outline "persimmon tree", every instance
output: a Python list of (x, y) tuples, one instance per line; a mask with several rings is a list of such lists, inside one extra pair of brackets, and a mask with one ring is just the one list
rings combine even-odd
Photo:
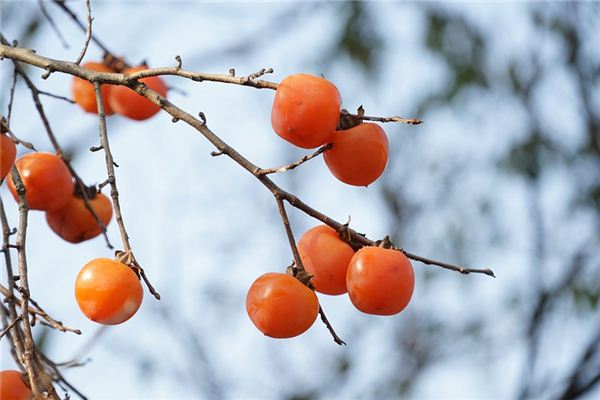
[[(283, 227), (281, 239), (288, 242), (292, 261), (290, 267), (262, 275), (249, 290), (246, 307), (251, 320), (265, 335), (277, 338), (293, 337), (307, 330), (319, 315), (336, 345), (346, 344), (330, 322), (315, 293), (340, 294), (348, 291), (351, 302), (362, 312), (380, 315), (397, 314), (409, 304), (415, 282), (411, 261), (460, 273), (494, 276), (492, 269), (466, 267), (416, 254), (391, 241), (389, 237), (374, 239), (360, 233), (360, 227), (334, 220), (271, 180), (272, 174), (287, 173), (322, 155), (327, 166), (339, 181), (356, 186), (366, 186), (378, 179), (384, 171), (389, 156), (387, 135), (379, 123), (421, 124), (416, 118), (369, 116), (361, 107), (354, 113), (340, 109), (342, 102), (334, 84), (321, 77), (307, 74), (292, 75), (279, 83), (264, 79), (274, 71), (269, 67), (240, 77), (233, 69), (221, 75), (187, 70), (181, 57), (177, 56), (173, 66), (157, 67), (135, 66), (132, 61), (114, 54), (93, 33), (91, 3), (87, 1), (86, 24), (61, 0), (54, 0), (55, 4), (85, 31), (85, 39), (76, 61), (52, 59), (44, 54), (44, 49), (21, 48), (17, 40), (0, 36), (0, 57), (3, 63), (12, 63), (13, 76), (8, 108), (2, 118), (2, 172), (11, 189), (19, 208), (19, 221), (9, 221), (4, 209), (5, 197), (0, 205), (6, 278), (0, 287), (4, 301), (2, 305), (2, 339), (9, 342), (13, 358), (23, 373), (23, 381), (33, 396), (56, 398), (73, 394), (85, 399), (85, 389), (78, 389), (61, 374), (62, 365), (52, 360), (36, 344), (32, 332), (39, 323), (69, 334), (81, 334), (80, 330), (63, 325), (60, 315), (49, 316), (30, 290), (27, 259), (27, 232), (28, 217), (31, 210), (45, 210), (49, 227), (67, 241), (75, 243), (103, 234), (107, 249), (115, 250), (115, 260), (90, 255), (90, 262), (81, 270), (74, 287), (77, 302), (86, 317), (103, 324), (119, 324), (131, 318), (139, 308), (143, 296), (140, 280), (156, 300), (160, 300), (159, 289), (151, 284), (151, 272), (143, 269), (145, 254), (134, 253), (135, 238), (127, 232), (127, 217), (121, 210), (115, 159), (112, 152), (106, 118), (114, 113), (136, 120), (144, 120), (156, 115), (169, 116), (174, 124), (185, 124), (214, 146), (213, 156), (228, 158), (252, 176), (271, 193)], [(226, 142), (227, 132), (217, 133), (210, 128), (210, 115), (184, 110), (169, 99), (167, 87), (160, 77), (173, 76), (199, 83), (206, 82), (241, 86), (239, 90), (275, 90), (272, 117), (273, 130), (282, 138), (302, 148), (317, 149), (298, 160), (278, 167), (260, 167)], [(52, 128), (53, 117), (45, 112), (41, 95), (49, 95), (29, 78), (32, 73), (41, 73), (45, 80), (58, 73), (73, 76), (73, 99), (82, 109), (98, 118), (98, 144), (89, 151), (104, 153), (106, 179), (97, 185), (87, 185), (71, 164)], [(25, 82), (56, 154), (36, 152), (36, 144), (20, 140), (20, 127), (10, 123), (13, 103), (17, 81)], [(303, 236), (297, 246), (287, 211), (291, 206), (323, 225), (313, 239)], [(98, 46), (104, 51), (104, 61), (82, 64), (89, 46)], [(114, 211), (120, 238), (109, 238), (106, 228)], [(31, 151), (11, 165), (15, 144)], [(327, 272), (319, 265), (328, 257), (334, 258), (336, 272)], [(64, 93), (51, 95), (69, 101)], [(100, 191), (110, 191), (110, 202)], [(60, 394), (55, 385), (64, 390)]]

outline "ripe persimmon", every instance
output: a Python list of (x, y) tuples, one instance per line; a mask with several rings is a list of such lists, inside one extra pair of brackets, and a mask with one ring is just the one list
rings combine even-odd
[[(73, 195), (66, 205), (57, 210), (46, 212), (46, 219), (49, 226), (54, 232), (65, 240), (72, 243), (78, 243), (95, 237), (102, 233), (102, 229), (92, 214), (86, 206), (83, 198)], [(113, 210), (110, 200), (100, 192), (95, 197), (89, 199), (90, 205), (104, 225), (107, 226), (111, 219)]]
[[(49, 211), (55, 210), (64, 206), (69, 200), (73, 194), (74, 185), (70, 171), (62, 160), (54, 154), (42, 152), (35, 152), (26, 154), (16, 160), (15, 165), (25, 186), (27, 203), (30, 209)], [(18, 197), (13, 180), (8, 178), (9, 189), (12, 193), (14, 198), (18, 201)]]
[[(74, 77), (72, 84), (72, 94), (75, 101), (83, 110), (89, 113), (97, 113), (98, 111), (94, 85), (88, 81), (78, 77)], [(110, 96), (110, 92), (116, 86), (104, 84), (101, 87), (101, 95), (103, 100), (104, 112), (106, 116), (114, 114), (108, 100)], [(103, 72), (116, 72), (109, 67), (101, 63), (93, 62), (87, 62), (81, 66), (94, 71)]]
[(16, 154), (16, 146), (14, 142), (5, 134), (0, 134), (0, 180), (4, 179), (4, 178), (10, 171), (15, 160)]
[(115, 260), (104, 258), (97, 258), (87, 263), (78, 274), (75, 284), (75, 294), (76, 300), (82, 312), (91, 320), (104, 325), (114, 325), (122, 323), (129, 319), (136, 313), (140, 306), (143, 298), (143, 290), (139, 278), (131, 268)]
[[(115, 112), (135, 120), (144, 120), (150, 118), (160, 111), (160, 107), (144, 97), (138, 94), (133, 90), (125, 86), (114, 86), (111, 90), (109, 100), (109, 104)], [(144, 78), (139, 80), (153, 90), (157, 92), (163, 97), (167, 95), (167, 87), (161, 78), (157, 76)], [(147, 69), (144, 65), (132, 68), (129, 68), (123, 71), (124, 74), (129, 74)]]
[(399, 313), (408, 305), (414, 290), (414, 274), (412, 266), (408, 258), (400, 251), (376, 247), (365, 247), (356, 252), (349, 265), (346, 280), (348, 292), (351, 301), (356, 308), (365, 313), (379, 315), (391, 315)]
[(29, 400), (33, 398), (33, 394), (30, 388), (26, 385), (23, 374), (21, 372), (14, 370), (5, 370), (0, 372), (0, 400)]
[(366, 186), (377, 180), (384, 170), (387, 164), (389, 143), (385, 132), (379, 125), (371, 123), (362, 123), (347, 130), (336, 131), (331, 138), (332, 148), (324, 151), (324, 160), (329, 169), (336, 178), (345, 183), (357, 186)]
[(309, 230), (303, 234), (298, 243), (297, 247), (306, 271), (313, 275), (312, 283), (318, 292), (331, 295), (337, 295), (346, 293), (346, 276), (349, 263), (355, 252), (352, 247), (340, 239), (337, 232), (327, 225), (319, 225)]
[(258, 278), (249, 289), (246, 299), (246, 310), (254, 325), (265, 335), (274, 338), (290, 338), (301, 334), (312, 326), (318, 315), (319, 305), (316, 294), (298, 280), (290, 275), (282, 273), (266, 273)]
[(340, 117), (341, 98), (336, 86), (325, 79), (307, 74), (294, 74), (283, 79), (277, 88), (272, 109), (271, 120), (273, 129), (280, 137), (297, 146), (308, 149), (320, 146), (327, 142), (334, 132)]

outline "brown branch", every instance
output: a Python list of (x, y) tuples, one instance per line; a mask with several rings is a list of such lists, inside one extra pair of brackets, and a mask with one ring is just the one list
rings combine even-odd
[(78, 329), (70, 328), (66, 326), (60, 321), (56, 320), (49, 315), (33, 298), (29, 298), (30, 303), (34, 306), (34, 308), (30, 307), (29, 312), (37, 315), (43, 319), (51, 327), (62, 332), (71, 332), (80, 335), (82, 332)]
[(104, 108), (104, 106), (101, 94), (101, 85), (97, 82), (93, 82), (96, 96), (99, 120), (99, 130), (100, 142), (105, 155), (107, 174), (111, 189), (111, 196), (115, 212), (115, 217), (121, 236), (123, 247), (126, 252), (131, 252), (131, 247), (129, 241), (129, 236), (124, 225), (122, 214), (120, 206), (119, 195), (116, 182), (115, 171), (115, 164), (108, 140)]
[[(64, 0), (53, 0), (54, 3), (60, 8), (67, 13), (72, 20), (85, 32), (87, 32), (87, 27), (80, 21), (75, 13), (66, 5)], [(97, 38), (91, 35), (91, 40), (95, 42), (97, 46), (101, 48), (106, 54), (112, 54), (107, 47), (102, 44)]]
[(365, 115), (361, 116), (353, 114), (348, 114), (358, 118), (362, 120), (372, 121), (386, 123), (391, 122), (408, 124), (415, 125), (421, 124), (423, 121), (419, 119), (413, 118), (406, 118), (398, 116), (388, 117), (366, 116)]
[(19, 138), (13, 133), (8, 124), (9, 124), (8, 119), (0, 115), (0, 130), (7, 133), (13, 142), (22, 145), (27, 148), (33, 151), (37, 151), (33, 145), (29, 142), (23, 140)]
[(11, 176), (15, 184), (16, 191), (18, 195), (19, 211), (19, 224), (16, 242), (18, 250), (18, 257), (19, 277), (21, 297), (22, 322), (24, 341), (24, 362), (29, 378), (30, 385), (34, 396), (41, 394), (37, 379), (39, 375), (38, 365), (36, 365), (36, 350), (28, 315), (29, 305), (29, 289), (27, 269), (27, 264), (25, 248), (26, 244), (26, 237), (28, 210), (27, 200), (25, 195), (26, 190), (17, 169), (13, 166), (11, 172)]
[(101, 146), (104, 151), (107, 171), (108, 181), (111, 188), (111, 195), (115, 212), (115, 217), (121, 236), (124, 252), (130, 255), (132, 264), (138, 271), (149, 291), (157, 300), (160, 300), (160, 295), (155, 289), (147, 277), (144, 270), (139, 264), (133, 255), (128, 234), (123, 221), (114, 167), (116, 164), (113, 157), (108, 139), (103, 101), (101, 93), (101, 87), (100, 82), (93, 82), (96, 98), (99, 121), (99, 133)]
[(50, 97), (68, 102), (72, 104), (76, 104), (76, 102), (72, 99), (68, 98), (64, 96), (59, 95), (52, 93), (44, 91), (38, 89), (38, 94), (43, 95)]
[(266, 175), (274, 173), (281, 173), (290, 170), (294, 169), (299, 166), (308, 161), (318, 156), (327, 150), (333, 147), (331, 143), (322, 146), (314, 152), (310, 154), (306, 155), (300, 159), (292, 163), (278, 167), (271, 168), (267, 169), (259, 169), (257, 172), (258, 175)]
[[(3, 294), (6, 299), (14, 297), (14, 273), (12, 267), (12, 262), (9, 250), (9, 240), (11, 233), (2, 199), (0, 197), (0, 220), (2, 225), (3, 239), (2, 251), (4, 254), (5, 264), (8, 281), (8, 289)], [(21, 331), (15, 327), (10, 334), (15, 351), (14, 353), (16, 356), (20, 365), (24, 365), (24, 361), (23, 357), (24, 351), (24, 340)], [(10, 301), (8, 303), (8, 314), (11, 320), (17, 320), (17, 315), (16, 308), (14, 302)]]
[(91, 13), (91, 7), (90, 0), (86, 0), (86, 5), (87, 23), (86, 34), (84, 44), (82, 49), (78, 57), (75, 62), (75, 64), (79, 65), (83, 59), (88, 48), (92, 35), (92, 21), (93, 19)]
[[(314, 291), (314, 288), (310, 281), (311, 276), (307, 274), (298, 251), (287, 213), (282, 198), (277, 195), (275, 195), (276, 200), (281, 218), (285, 229), (288, 240), (294, 259), (295, 265), (294, 272), (294, 276), (298, 276), (300, 281)], [(340, 345), (344, 345), (346, 344), (337, 334), (328, 319), (321, 305), (319, 303), (319, 313), (323, 322), (332, 336), (336, 344)]]
[(13, 72), (11, 85), (9, 93), (8, 109), (7, 114), (7, 125), (9, 125), (12, 114), (12, 109), (14, 101), (14, 95), (16, 87), (18, 75), (16, 69), (13, 69)]
[(305, 269), (298, 251), (296, 243), (286, 210), (283, 201), (279, 196), (275, 195), (276, 202), (277, 204), (281, 219), (285, 229), (289, 244), (293, 257), (295, 265), (294, 276), (296, 276), (296, 271), (304, 273)]
[(13, 329), (18, 322), (22, 319), (23, 315), (22, 314), (18, 316), (16, 317), (18, 318), (13, 319), (11, 323), (4, 328), (0, 334), (0, 339), (4, 337), (5, 335), (9, 333), (9, 331)]

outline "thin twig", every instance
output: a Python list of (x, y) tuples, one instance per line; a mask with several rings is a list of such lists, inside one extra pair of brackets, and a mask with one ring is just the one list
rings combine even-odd
[[(87, 27), (80, 21), (75, 13), (66, 5), (64, 0), (52, 0), (56, 5), (68, 14), (79, 27), (85, 32), (87, 32)], [(112, 54), (108, 48), (101, 43), (97, 38), (91, 35), (91, 40), (95, 42), (97, 46), (101, 48), (106, 54)]]
[(38, 3), (41, 10), (44, 16), (48, 21), (59, 39), (62, 45), (65, 49), (69, 49), (69, 45), (68, 43), (62, 34), (60, 30), (56, 24), (54, 20), (48, 12), (44, 4), (44, 0), (38, 0)]
[(8, 134), (12, 141), (25, 147), (33, 151), (37, 151), (33, 145), (32, 143), (23, 140), (16, 136), (12, 131), (8, 124), (8, 119), (0, 115), (0, 129)]
[(72, 104), (73, 104), (77, 103), (72, 99), (68, 98), (64, 96), (59, 95), (52, 93), (44, 91), (38, 89), (38, 94), (43, 95), (50, 97), (68, 102)]
[(18, 232), (16, 242), (18, 250), (19, 284), (20, 282), (22, 321), (24, 340), (24, 357), (25, 367), (29, 376), (29, 380), (34, 396), (41, 393), (38, 384), (37, 377), (39, 376), (38, 367), (35, 362), (36, 356), (36, 351), (28, 315), (29, 305), (29, 290), (26, 253), (25, 253), (28, 209), (27, 199), (25, 195), (26, 190), (17, 168), (13, 165), (11, 172), (11, 176), (15, 184), (15, 188), (18, 195), (19, 211), (19, 219)]
[(17, 317), (18, 318), (13, 319), (11, 323), (2, 330), (2, 332), (0, 332), (0, 339), (4, 337), (22, 318), (23, 316), (22, 314)]
[(97, 101), (99, 125), (99, 132), (100, 142), (105, 154), (107, 174), (111, 189), (111, 196), (115, 212), (115, 217), (121, 236), (123, 247), (125, 252), (131, 252), (131, 247), (129, 241), (129, 236), (124, 225), (120, 204), (118, 191), (116, 181), (114, 165), (115, 164), (108, 139), (103, 100), (101, 94), (101, 85), (97, 82), (93, 82)]
[(280, 173), (288, 171), (293, 169), (314, 158), (318, 156), (327, 150), (332, 148), (332, 144), (330, 143), (320, 147), (314, 152), (310, 154), (306, 155), (300, 159), (292, 163), (285, 165), (277, 167), (266, 169), (259, 169), (257, 172), (258, 175), (266, 175), (274, 173)]
[[(276, 200), (282, 222), (284, 226), (290, 247), (293, 255), (296, 268), (294, 275), (306, 275), (305, 271), (294, 237), (286, 210), (282, 198), (276, 195), (275, 196)], [(322, 321), (326, 326), (333, 338), (335, 343), (339, 345), (345, 345), (346, 343), (339, 337), (330, 323), (321, 305), (319, 305), (319, 312)], [(315, 290), (309, 282), (305, 282), (301, 279), (311, 290)]]
[(379, 122), (386, 123), (391, 122), (408, 124), (415, 125), (421, 124), (423, 121), (419, 119), (413, 118), (406, 118), (398, 116), (388, 117), (383, 117), (371, 116), (352, 114), (349, 113), (348, 115), (364, 120)]
[(150, 293), (158, 300), (160, 300), (160, 295), (155, 289), (148, 279), (143, 268), (139, 264), (133, 255), (128, 234), (123, 221), (114, 167), (116, 165), (110, 147), (106, 125), (103, 100), (101, 93), (101, 85), (97, 82), (93, 82), (96, 97), (99, 121), (99, 130), (100, 142), (105, 155), (105, 159), (108, 179), (111, 189), (111, 195), (115, 212), (115, 217), (121, 236), (124, 251), (130, 255), (135, 268), (137, 268)]
[(34, 299), (30, 298), (28, 299), (35, 308), (29, 308), (29, 312), (33, 313), (38, 315), (44, 320), (52, 327), (62, 332), (71, 332), (80, 335), (82, 332), (78, 329), (70, 328), (66, 326), (60, 321), (56, 320), (49, 315)]
[(341, 345), (346, 345), (346, 344), (337, 334), (334, 329), (332, 325), (329, 321), (321, 305), (319, 305), (319, 313), (322, 321), (328, 329), (336, 344)]
[(10, 125), (10, 121), (12, 114), (12, 109), (14, 101), (14, 95), (16, 87), (18, 75), (16, 69), (13, 69), (13, 72), (11, 85), (9, 93), (8, 109), (7, 114), (7, 125)]
[(92, 35), (92, 23), (93, 19), (91, 13), (91, 7), (90, 0), (86, 0), (86, 5), (87, 23), (86, 34), (84, 44), (82, 49), (78, 57), (75, 62), (75, 64), (79, 65), (83, 59), (88, 48)]
[(289, 220), (282, 198), (276, 195), (275, 196), (276, 201), (281, 219), (285, 229), (289, 244), (297, 270), (300, 271), (305, 271), (305, 269), (301, 258), (299, 254)]
[[(8, 222), (3, 202), (0, 197), (0, 220), (2, 225), (3, 237), (2, 251), (4, 254), (5, 264), (8, 280), (8, 286), (7, 293), (3, 293), (6, 299), (14, 297), (13, 293), (15, 288), (14, 281), (12, 278), (14, 274), (12, 266), (12, 261), (9, 250), (9, 240), (11, 232)], [(18, 360), (18, 364), (24, 365), (24, 360), (23, 356), (24, 352), (24, 341), (21, 330), (14, 328), (10, 335), (13, 343), (13, 347), (16, 351), (14, 353)], [(17, 314), (14, 302), (10, 301), (8, 303), (8, 314), (11, 320), (17, 319)]]

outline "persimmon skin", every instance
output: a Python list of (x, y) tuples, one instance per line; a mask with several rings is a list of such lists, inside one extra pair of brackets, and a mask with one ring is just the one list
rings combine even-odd
[(414, 290), (414, 272), (411, 264), (407, 257), (399, 251), (375, 247), (365, 247), (356, 252), (349, 265), (347, 275), (347, 287), (350, 300), (356, 308), (365, 313), (377, 315), (393, 315), (402, 311), (409, 303)]
[[(116, 113), (138, 121), (145, 120), (150, 118), (160, 111), (160, 107), (144, 97), (138, 94), (133, 90), (125, 86), (116, 86), (111, 89), (109, 100), (110, 106)], [(161, 78), (156, 76), (145, 78), (138, 80), (164, 97), (167, 95), (167, 87)], [(123, 73), (128, 74), (148, 69), (146, 66), (139, 66), (124, 70)]]
[[(71, 174), (64, 162), (57, 156), (50, 153), (38, 152), (26, 154), (16, 160), (15, 165), (26, 188), (26, 197), (29, 209), (38, 210), (50, 211), (58, 209), (62, 207), (68, 202), (72, 195), (74, 186)], [(12, 178), (8, 180), (8, 186), (16, 201), (18, 201), (18, 196)]]
[[(75, 101), (85, 112), (92, 113), (97, 113), (98, 111), (94, 85), (88, 81), (74, 76), (72, 84), (72, 94)], [(104, 84), (101, 87), (101, 95), (103, 100), (104, 114), (107, 116), (114, 114), (108, 100), (110, 97), (111, 90), (116, 86)], [(83, 67), (98, 72), (116, 72), (102, 63), (92, 62), (87, 62), (81, 66)]]
[(329, 169), (336, 178), (345, 183), (356, 186), (367, 186), (377, 180), (384, 171), (388, 161), (389, 145), (388, 138), (384, 131), (379, 125), (371, 123), (362, 123), (348, 130), (336, 131), (331, 138), (332, 148), (324, 151), (324, 160)]
[(87, 263), (78, 274), (75, 284), (75, 297), (80, 308), (86, 317), (95, 322), (105, 325), (117, 325), (129, 320), (137, 311), (142, 303), (143, 291), (140, 281), (131, 268), (117, 261), (106, 258), (97, 258)]
[(4, 134), (0, 134), (0, 180), (4, 179), (7, 176), (11, 169), (16, 157), (16, 145), (8, 136)]
[(298, 243), (297, 247), (306, 271), (313, 275), (312, 283), (318, 292), (330, 295), (339, 295), (347, 292), (346, 283), (346, 276), (349, 263), (355, 253), (351, 246), (340, 239), (337, 232), (327, 225), (319, 225), (309, 230), (303, 234)]
[(25, 383), (22, 372), (13, 370), (0, 371), (0, 400), (30, 400), (33, 398), (33, 394), (29, 387)]
[(276, 90), (272, 109), (271, 120), (274, 131), (285, 140), (299, 147), (307, 149), (315, 148), (326, 143), (333, 133), (339, 121), (340, 115), (341, 100), (339, 92), (334, 84), (322, 78), (306, 74), (294, 74), (283, 79)]
[(246, 310), (252, 322), (264, 335), (274, 338), (290, 338), (300, 335), (311, 327), (317, 318), (319, 307), (318, 299), (315, 293), (291, 275), (280, 273), (266, 273), (258, 278), (249, 289), (246, 299)]
[[(102, 229), (91, 212), (87, 209), (83, 198), (73, 195), (67, 204), (63, 207), (57, 210), (46, 212), (46, 220), (51, 229), (59, 236), (65, 240), (72, 243), (78, 243), (96, 237), (102, 233)], [(111, 203), (109, 199), (101, 193), (98, 193), (95, 198), (90, 199), (90, 204), (104, 225), (107, 226), (111, 219), (113, 211)]]

